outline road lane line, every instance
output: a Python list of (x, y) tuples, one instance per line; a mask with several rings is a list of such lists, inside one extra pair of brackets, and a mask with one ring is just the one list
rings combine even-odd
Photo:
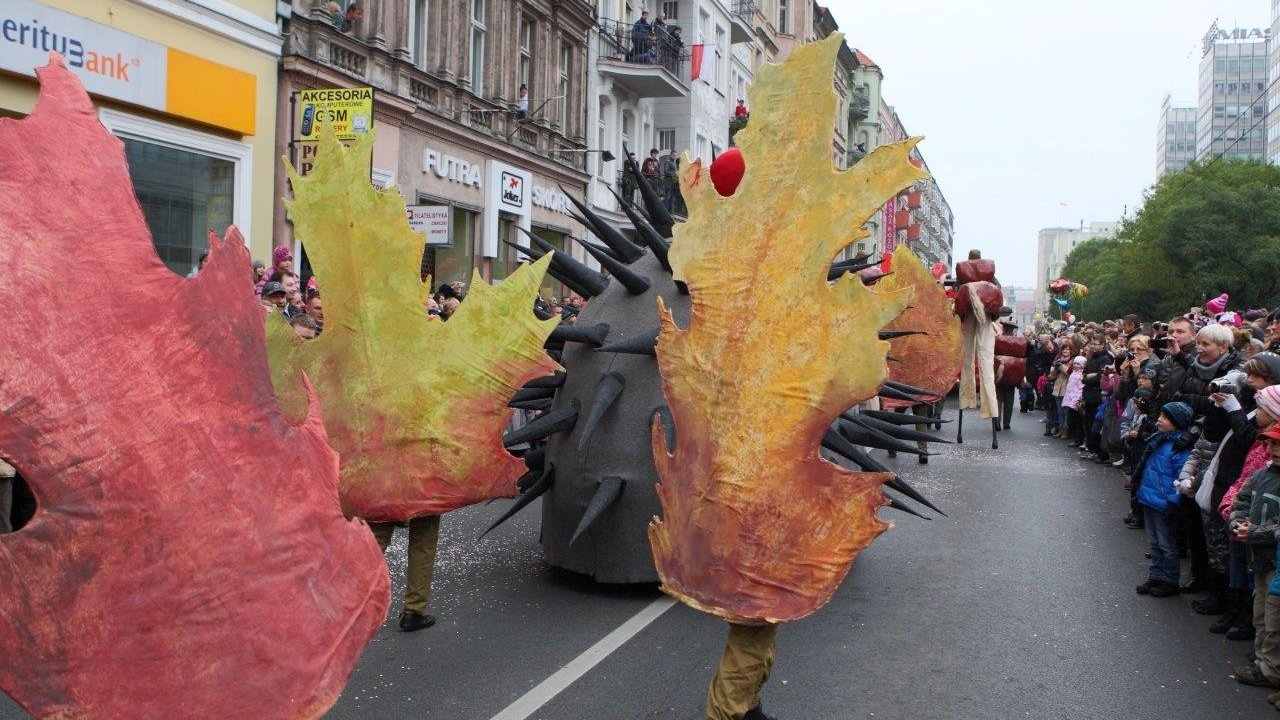
[(496, 715), (490, 720), (525, 720), (531, 715), (576, 681), (668, 610), (675, 605), (675, 599), (665, 596), (656, 600), (550, 676)]

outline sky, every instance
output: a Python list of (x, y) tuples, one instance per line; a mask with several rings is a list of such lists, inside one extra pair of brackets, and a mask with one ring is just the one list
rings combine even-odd
[(1120, 219), (1126, 208), (1131, 218), (1146, 188), (1154, 183), (1157, 122), (1164, 97), (1171, 93), (1175, 104), (1195, 105), (1201, 39), (1216, 18), (1222, 27), (1269, 27), (1270, 0), (1074, 0), (1068, 3), (1039, 0), (914, 0), (908, 3), (873, 0), (818, 0), (830, 9), (849, 43), (869, 55), (884, 72), (883, 96), (899, 113), (908, 132), (926, 137), (920, 148), (955, 216), (955, 257), (961, 258), (973, 247), (995, 260), (1002, 285), (1035, 286), (1036, 234), (1041, 228)]

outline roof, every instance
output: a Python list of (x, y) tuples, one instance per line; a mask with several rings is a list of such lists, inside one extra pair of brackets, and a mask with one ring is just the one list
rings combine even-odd
[(863, 52), (855, 48), (854, 50), (855, 56), (859, 65), (867, 66), (878, 67), (878, 64)]

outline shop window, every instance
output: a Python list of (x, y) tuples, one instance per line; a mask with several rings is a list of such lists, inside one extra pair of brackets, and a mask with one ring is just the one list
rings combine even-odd
[(451, 221), (450, 244), (431, 246), (428, 253), (433, 272), (433, 287), (456, 281), (470, 282), (473, 265), (473, 247), (479, 222), (479, 212), (453, 206), (451, 213)]
[(246, 144), (103, 108), (99, 116), (106, 127), (123, 141), (132, 183), (160, 259), (175, 273), (187, 275), (194, 269), (200, 255), (208, 249), (208, 232), (211, 228), (220, 236), (225, 235), (228, 226), (235, 223), (250, 243), (249, 231), (252, 148)]

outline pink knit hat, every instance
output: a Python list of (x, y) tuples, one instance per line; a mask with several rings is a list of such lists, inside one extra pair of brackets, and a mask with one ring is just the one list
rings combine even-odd
[(1274, 419), (1280, 419), (1280, 385), (1272, 385), (1263, 388), (1255, 394), (1255, 400), (1259, 408), (1263, 409)]
[(1211, 313), (1216, 315), (1225, 311), (1229, 300), (1229, 296), (1226, 292), (1216, 298), (1208, 300), (1205, 304), (1205, 308)]
[(1227, 311), (1218, 314), (1215, 320), (1219, 325), (1230, 325), (1238, 328), (1242, 326), (1242, 319), (1239, 314), (1233, 311)]
[(273, 257), (274, 263), (278, 265), (280, 262), (293, 259), (292, 253), (288, 246), (282, 245), (276, 247), (273, 251)]

